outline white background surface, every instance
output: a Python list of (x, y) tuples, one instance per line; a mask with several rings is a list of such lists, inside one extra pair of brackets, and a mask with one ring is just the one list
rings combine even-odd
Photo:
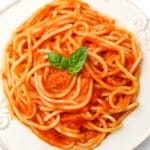
[[(129, 0), (136, 4), (138, 8), (140, 8), (150, 19), (150, 12), (149, 1), (147, 0)], [(148, 139), (144, 141), (141, 145), (136, 148), (135, 150), (150, 150), (150, 136)], [(8, 4), (12, 4), (14, 2), (18, 0), (0, 0), (1, 1), (0, 6), (0, 12), (2, 12), (2, 11), (6, 6), (7, 5), (8, 7)]]
[[(149, 1), (147, 0), (131, 0), (132, 2), (136, 4), (138, 8), (140, 8), (150, 19), (150, 8)], [(150, 137), (148, 138), (139, 146), (134, 150), (150, 150)]]

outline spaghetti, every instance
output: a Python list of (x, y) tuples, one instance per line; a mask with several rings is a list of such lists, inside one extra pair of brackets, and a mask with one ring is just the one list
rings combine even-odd
[[(62, 149), (92, 149), (96, 147), (111, 133), (121, 127), (123, 119), (138, 106), (137, 97), (139, 86), (138, 78), (140, 70), (140, 64), (142, 56), (137, 40), (130, 32), (115, 25), (115, 20), (100, 14), (96, 11), (89, 7), (89, 5), (79, 0), (54, 0), (54, 1), (37, 10), (29, 19), (17, 28), (13, 35), (12, 39), (8, 44), (5, 55), (5, 63), (3, 71), (3, 79), (4, 89), (9, 101), (12, 114), (33, 131), (36, 135), (49, 144)], [(85, 45), (88, 49), (88, 56), (81, 72), (73, 76), (67, 73), (66, 70), (59, 70), (49, 65), (47, 52), (54, 52), (62, 55), (67, 58), (78, 48)]]

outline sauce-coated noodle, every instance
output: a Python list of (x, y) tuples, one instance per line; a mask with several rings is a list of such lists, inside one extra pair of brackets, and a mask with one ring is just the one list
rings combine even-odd
[[(142, 57), (141, 51), (135, 38), (130, 32), (115, 25), (115, 20), (102, 15), (88, 6), (89, 5), (79, 0), (55, 0), (37, 11), (14, 32), (12, 39), (8, 44), (5, 56), (5, 63), (3, 71), (3, 79), (4, 89), (10, 103), (12, 114), (28, 127), (39, 137), (51, 145), (64, 149), (74, 149), (76, 150), (91, 149), (98, 146), (109, 134), (122, 126), (122, 120), (139, 105), (136, 99), (139, 89), (138, 79), (140, 68), (140, 64)], [(88, 49), (88, 54), (86, 62), (83, 68), (79, 74), (75, 76), (70, 75), (64, 70), (58, 70), (52, 67), (48, 61), (47, 53), (51, 51), (67, 57), (78, 48), (85, 45)]]

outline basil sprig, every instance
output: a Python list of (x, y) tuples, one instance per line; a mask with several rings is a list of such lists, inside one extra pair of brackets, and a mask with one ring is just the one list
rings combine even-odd
[(75, 75), (80, 72), (83, 67), (84, 64), (86, 60), (87, 54), (87, 48), (84, 46), (83, 46), (79, 48), (74, 52), (67, 58), (65, 58), (61, 55), (56, 53), (50, 52), (48, 52), (48, 60), (51, 65), (55, 68), (60, 69), (65, 69), (69, 74), (74, 75)]

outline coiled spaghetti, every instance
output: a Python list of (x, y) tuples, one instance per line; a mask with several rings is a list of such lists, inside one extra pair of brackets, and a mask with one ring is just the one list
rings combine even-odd
[[(64, 149), (92, 149), (100, 144), (108, 135), (122, 126), (123, 119), (138, 106), (137, 97), (139, 89), (138, 79), (140, 68), (140, 63), (142, 58), (141, 51), (135, 38), (130, 32), (115, 25), (115, 20), (102, 15), (96, 11), (89, 7), (89, 5), (79, 0), (55, 0), (37, 11), (14, 32), (12, 39), (8, 44), (5, 55), (5, 62), (3, 72), (3, 79), (4, 89), (10, 103), (11, 110), (12, 114), (33, 131), (36, 135), (49, 144)], [(83, 69), (78, 75), (73, 76), (69, 74), (64, 70), (59, 70), (52, 67), (48, 61), (47, 53), (51, 51), (67, 57), (78, 48), (85, 45), (88, 49), (88, 54), (86, 62)]]

